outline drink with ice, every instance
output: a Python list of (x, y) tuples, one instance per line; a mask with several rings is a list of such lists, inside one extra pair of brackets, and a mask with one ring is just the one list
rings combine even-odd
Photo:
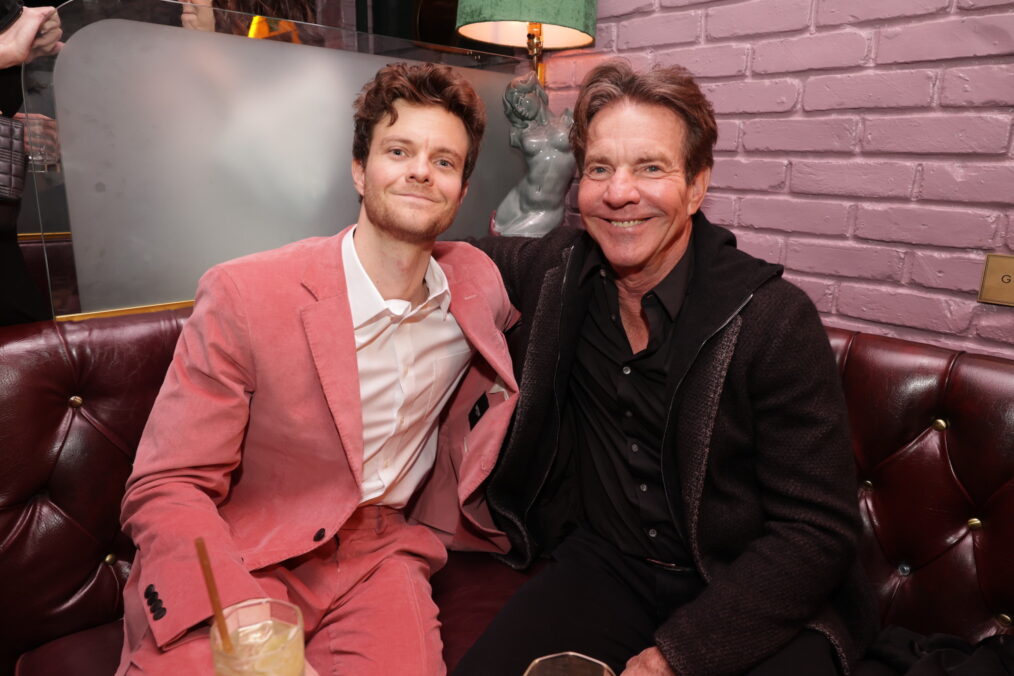
[(219, 676), (304, 676), (304, 649), (302, 619), (298, 607), (273, 599), (254, 599), (230, 607), (225, 610), (225, 619), (233, 649), (231, 653), (225, 650), (216, 627), (211, 628), (211, 642), (215, 673)]

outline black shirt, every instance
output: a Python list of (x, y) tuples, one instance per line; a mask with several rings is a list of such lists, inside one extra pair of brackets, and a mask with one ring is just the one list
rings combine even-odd
[[(669, 404), (666, 394), (666, 378), (674, 351), (671, 335), (685, 296), (692, 265), (692, 248), (657, 286), (643, 296), (641, 303), (648, 322), (649, 338), (645, 350), (633, 355), (620, 318), (617, 287), (610, 267), (597, 247), (582, 268), (579, 284), (591, 286), (588, 311), (584, 318), (563, 413), (565, 426), (572, 431), (585, 517), (592, 529), (630, 555), (689, 566), (693, 563), (672, 517), (681, 519), (678, 486), (662, 486), (661, 445)], [(669, 489), (675, 512), (671, 515), (664, 490)]]

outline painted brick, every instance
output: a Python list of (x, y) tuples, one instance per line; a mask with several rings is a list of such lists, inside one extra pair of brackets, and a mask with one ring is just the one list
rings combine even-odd
[(565, 109), (573, 110), (577, 99), (578, 89), (561, 89), (559, 90), (552, 90), (547, 93), (549, 97), (550, 110), (555, 114), (562, 114)]
[(779, 197), (751, 196), (743, 197), (740, 203), (739, 224), (744, 226), (827, 235), (846, 235), (849, 225), (849, 203), (843, 202), (805, 200)]
[(736, 230), (737, 248), (753, 256), (772, 263), (780, 263), (782, 255), (783, 242), (780, 237)]
[(743, 149), (756, 151), (851, 152), (855, 142), (858, 123), (855, 118), (847, 117), (826, 118), (760, 119), (745, 121), (743, 125)]
[(909, 197), (915, 173), (915, 165), (905, 162), (881, 161), (861, 161), (843, 162), (821, 161), (793, 161), (790, 188), (792, 192), (808, 194), (841, 195), (852, 195), (862, 197)]
[(717, 195), (711, 192), (706, 197), (701, 209), (707, 216), (711, 223), (730, 226), (735, 224), (736, 197), (731, 195)]
[(1014, 68), (1009, 64), (987, 65), (948, 69), (944, 75), (940, 103), (944, 106), (985, 106), (998, 105), (1005, 106), (1014, 105)]
[(800, 30), (809, 27), (810, 0), (754, 0), (708, 9), (706, 16), (706, 34), (711, 39)]
[(711, 181), (711, 186), (718, 189), (777, 190), (784, 188), (788, 163), (782, 160), (745, 160), (725, 158), (716, 158)]
[(980, 164), (926, 163), (924, 167), (921, 194), (921, 199), (936, 199), (966, 202), (977, 202), (1014, 204), (1014, 165)]
[(1005, 13), (988, 16), (978, 16), (908, 25), (887, 29), (880, 31), (876, 57), (877, 64), (900, 63), (993, 55), (1004, 55), (1014, 52), (1014, 14)]
[(978, 9), (996, 6), (1014, 4), (1014, 0), (958, 0), (958, 8), (967, 10), (972, 9)]
[(864, 151), (875, 152), (931, 153), (972, 153), (991, 154), (1007, 153), (1011, 124), (1010, 116), (970, 114), (966, 115), (870, 117), (865, 120), (862, 146)]
[(983, 256), (956, 256), (951, 252), (946, 253), (930, 252), (918, 252), (914, 254), (911, 273), (911, 282), (926, 287), (968, 292), (978, 292), (984, 264)]
[[(592, 55), (574, 60), (575, 66), (574, 78), (575, 84), (580, 85), (591, 70), (605, 61), (605, 58), (601, 55)], [(638, 72), (643, 72), (648, 70), (651, 65), (651, 58), (648, 54), (640, 53), (623, 54), (622, 58), (629, 62), (632, 68)]]
[(844, 283), (838, 288), (837, 311), (842, 314), (871, 321), (914, 327), (949, 333), (957, 333), (966, 330), (970, 324), (975, 305), (974, 301), (964, 301), (933, 294), (889, 287), (850, 283)]
[(912, 16), (918, 16), (945, 11), (950, 4), (950, 0), (878, 0), (874, 2), (862, 2), (855, 0), (819, 0), (816, 18), (817, 25), (823, 26), (828, 25), (853, 24), (866, 21)]
[(743, 75), (746, 71), (748, 56), (748, 48), (744, 45), (714, 45), (708, 46), (658, 51), (655, 55), (656, 62), (663, 65), (680, 65), (685, 67), (698, 78), (715, 77), (721, 77)]
[(615, 50), (616, 41), (617, 27), (615, 23), (599, 23), (596, 27), (596, 34), (595, 38), (594, 49), (604, 52), (610, 52)]
[[(984, 306), (981, 313), (976, 322), (976, 334), (984, 338), (1014, 345), (1014, 308), (999, 306)], [(1006, 355), (1009, 359), (1012, 355)]]
[(785, 112), (794, 109), (799, 93), (799, 84), (793, 80), (766, 80), (760, 81), (719, 83), (703, 85), (702, 89), (718, 114), (747, 113)]
[(718, 138), (714, 150), (717, 151), (733, 151), (738, 148), (739, 130), (739, 122), (734, 120), (717, 120)]
[(794, 270), (817, 274), (856, 277), (873, 280), (900, 281), (904, 263), (904, 252), (891, 248), (850, 244), (830, 244), (819, 241), (801, 241), (794, 237), (788, 244), (785, 265)]
[(700, 14), (696, 12), (671, 12), (669, 13), (660, 13), (621, 22), (618, 27), (617, 45), (621, 49), (629, 49), (642, 47), (693, 42), (697, 40), (700, 26)]
[(862, 65), (866, 58), (869, 46), (869, 40), (866, 35), (853, 31), (821, 34), (797, 38), (765, 41), (754, 45), (752, 68), (753, 73), (775, 73), (801, 71), (815, 69), (842, 68)]
[(931, 101), (934, 78), (934, 72), (926, 70), (894, 71), (818, 76), (810, 78), (806, 84), (803, 100), (803, 107), (806, 111), (858, 108), (884, 108), (927, 107)]
[(992, 246), (998, 228), (1003, 222), (1002, 214), (985, 210), (957, 209), (920, 206), (882, 205), (861, 205), (857, 214), (855, 235), (862, 238), (881, 241), (900, 242), (928, 245), (968, 248), (988, 248)]
[(826, 280), (810, 277), (805, 277), (793, 274), (785, 274), (784, 278), (804, 291), (811, 299), (819, 312), (831, 312), (833, 309), (833, 303), (835, 287), (834, 283)]
[(623, 16), (640, 12), (649, 11), (653, 9), (653, 0), (598, 0), (597, 7), (597, 16), (599, 20), (606, 18)]
[(575, 86), (575, 59), (572, 57), (557, 57), (546, 60), (546, 89), (561, 88)]

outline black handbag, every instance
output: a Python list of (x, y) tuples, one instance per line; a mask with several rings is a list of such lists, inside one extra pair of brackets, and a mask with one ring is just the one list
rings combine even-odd
[(24, 140), (24, 127), (23, 122), (6, 117), (0, 116), (0, 200), (19, 200), (23, 194), (26, 165), (26, 160)]

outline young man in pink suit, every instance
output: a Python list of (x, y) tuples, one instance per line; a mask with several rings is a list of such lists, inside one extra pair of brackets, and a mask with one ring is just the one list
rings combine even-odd
[(428, 578), (446, 560), (446, 547), (506, 551), (506, 537), (493, 526), (480, 487), (493, 467), (518, 393), (502, 331), (516, 319), (496, 267), (469, 244), (434, 242), (450, 224), (465, 194), (486, 119), (480, 99), (466, 82), (446, 67), (396, 65), (383, 68), (356, 101), (352, 175), (362, 202), (357, 224), (330, 238), (313, 238), (216, 266), (199, 283), (194, 312), (184, 328), (173, 361), (141, 441), (123, 504), (122, 524), (139, 549), (125, 592), (125, 644), (118, 674), (210, 674), (208, 628), (211, 611), (194, 550), (194, 537), (205, 538), (224, 606), (266, 595), (291, 601), (302, 608), (306, 630), (307, 674), (443, 674), (436, 608), (430, 597)]

